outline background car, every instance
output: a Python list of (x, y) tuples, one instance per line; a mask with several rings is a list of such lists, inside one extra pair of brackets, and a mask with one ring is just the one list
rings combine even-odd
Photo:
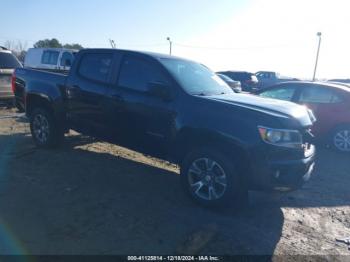
[(222, 71), (220, 72), (216, 72), (219, 74), (225, 75), (232, 79), (232, 80), (239, 81), (241, 84), (242, 90), (247, 92), (251, 92), (257, 89), (258, 87), (258, 80), (255, 74), (249, 72), (243, 71)]
[(277, 84), (281, 82), (293, 81), (297, 81), (298, 79), (290, 77), (280, 75), (279, 73), (271, 71), (259, 71), (255, 73), (255, 74), (258, 79), (258, 87), (259, 89), (264, 88)]
[(4, 47), (0, 47), (0, 103), (13, 104), (14, 99), (14, 95), (11, 88), (11, 78), (15, 68), (22, 67), (21, 63), (19, 61), (12, 53), (12, 52)]
[(335, 84), (343, 86), (350, 88), (350, 82), (348, 83), (342, 82), (338, 82), (328, 81), (328, 83)]
[(240, 93), (242, 91), (241, 84), (239, 81), (232, 80), (232, 79), (225, 75), (221, 74), (217, 74), (224, 82), (230, 86), (235, 93)]
[(350, 84), (350, 79), (332, 79), (327, 81), (331, 82), (337, 82)]
[(331, 146), (339, 151), (346, 152), (350, 152), (350, 89), (344, 86), (321, 82), (303, 82), (288, 82), (279, 84), (256, 92), (257, 95), (264, 97), (285, 100), (304, 105), (313, 110), (317, 120), (313, 127), (312, 131), (316, 136), (318, 138), (329, 143)]
[(68, 71), (73, 63), (75, 55), (77, 52), (77, 50), (73, 50), (61, 48), (30, 48), (27, 53), (24, 60), (24, 67), (54, 71)]

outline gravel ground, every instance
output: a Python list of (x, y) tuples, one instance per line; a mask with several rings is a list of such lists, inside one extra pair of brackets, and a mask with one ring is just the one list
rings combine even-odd
[(335, 242), (336, 238), (350, 237), (350, 164), (350, 155), (338, 154), (326, 149), (319, 149), (315, 173), (311, 181), (300, 190), (285, 194), (251, 192), (250, 197), (250, 206), (245, 210), (238, 212), (232, 208), (220, 211), (213, 211), (196, 206), (183, 192), (180, 186), (177, 166), (124, 148), (73, 133), (68, 136), (63, 146), (55, 150), (39, 150), (33, 145), (25, 118), (13, 110), (0, 109), (0, 254), (130, 254), (134, 255), (177, 254), (252, 254), (277, 255), (274, 260), (286, 259), (285, 255), (322, 255), (332, 261), (350, 258), (337, 255), (350, 255), (347, 245)]

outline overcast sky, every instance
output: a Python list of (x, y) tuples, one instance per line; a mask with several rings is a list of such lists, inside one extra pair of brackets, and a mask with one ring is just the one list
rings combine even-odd
[(86, 47), (109, 47), (109, 38), (114, 39), (118, 48), (144, 50), (168, 53), (169, 47), (166, 37), (170, 36), (174, 44), (172, 54), (200, 61), (215, 70), (246, 70), (254, 72), (260, 70), (273, 70), (289, 76), (311, 78), (313, 72), (318, 41), (316, 34), (319, 30), (323, 34), (317, 76), (321, 78), (350, 77), (350, 37), (348, 33), (350, 22), (350, 1), (346, 0), (232, 0), (220, 0), (216, 1), (206, 0), (132, 0), (128, 1), (104, 0), (63, 0), (59, 1), (33, 0), (1, 1), (0, 32), (0, 45), (9, 40), (26, 42), (30, 48), (37, 40), (56, 37), (63, 43), (79, 43)]

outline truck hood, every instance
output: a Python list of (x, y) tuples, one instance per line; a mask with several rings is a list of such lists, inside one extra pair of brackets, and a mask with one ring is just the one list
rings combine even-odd
[(209, 96), (205, 97), (205, 98), (219, 102), (230, 104), (236, 106), (242, 107), (263, 113), (286, 118), (292, 118), (300, 120), (304, 125), (312, 125), (314, 118), (312, 112), (305, 107), (291, 102), (280, 100), (275, 99), (263, 98), (258, 96), (246, 94), (224, 94), (226, 95)]

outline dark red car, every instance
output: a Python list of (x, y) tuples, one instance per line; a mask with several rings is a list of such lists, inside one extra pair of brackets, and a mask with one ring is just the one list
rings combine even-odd
[(318, 82), (299, 82), (287, 82), (278, 84), (256, 92), (257, 95), (264, 97), (279, 99), (293, 102), (304, 105), (313, 110), (317, 120), (312, 130), (316, 137), (325, 141), (338, 150), (344, 152), (350, 152), (350, 89), (341, 85)]

